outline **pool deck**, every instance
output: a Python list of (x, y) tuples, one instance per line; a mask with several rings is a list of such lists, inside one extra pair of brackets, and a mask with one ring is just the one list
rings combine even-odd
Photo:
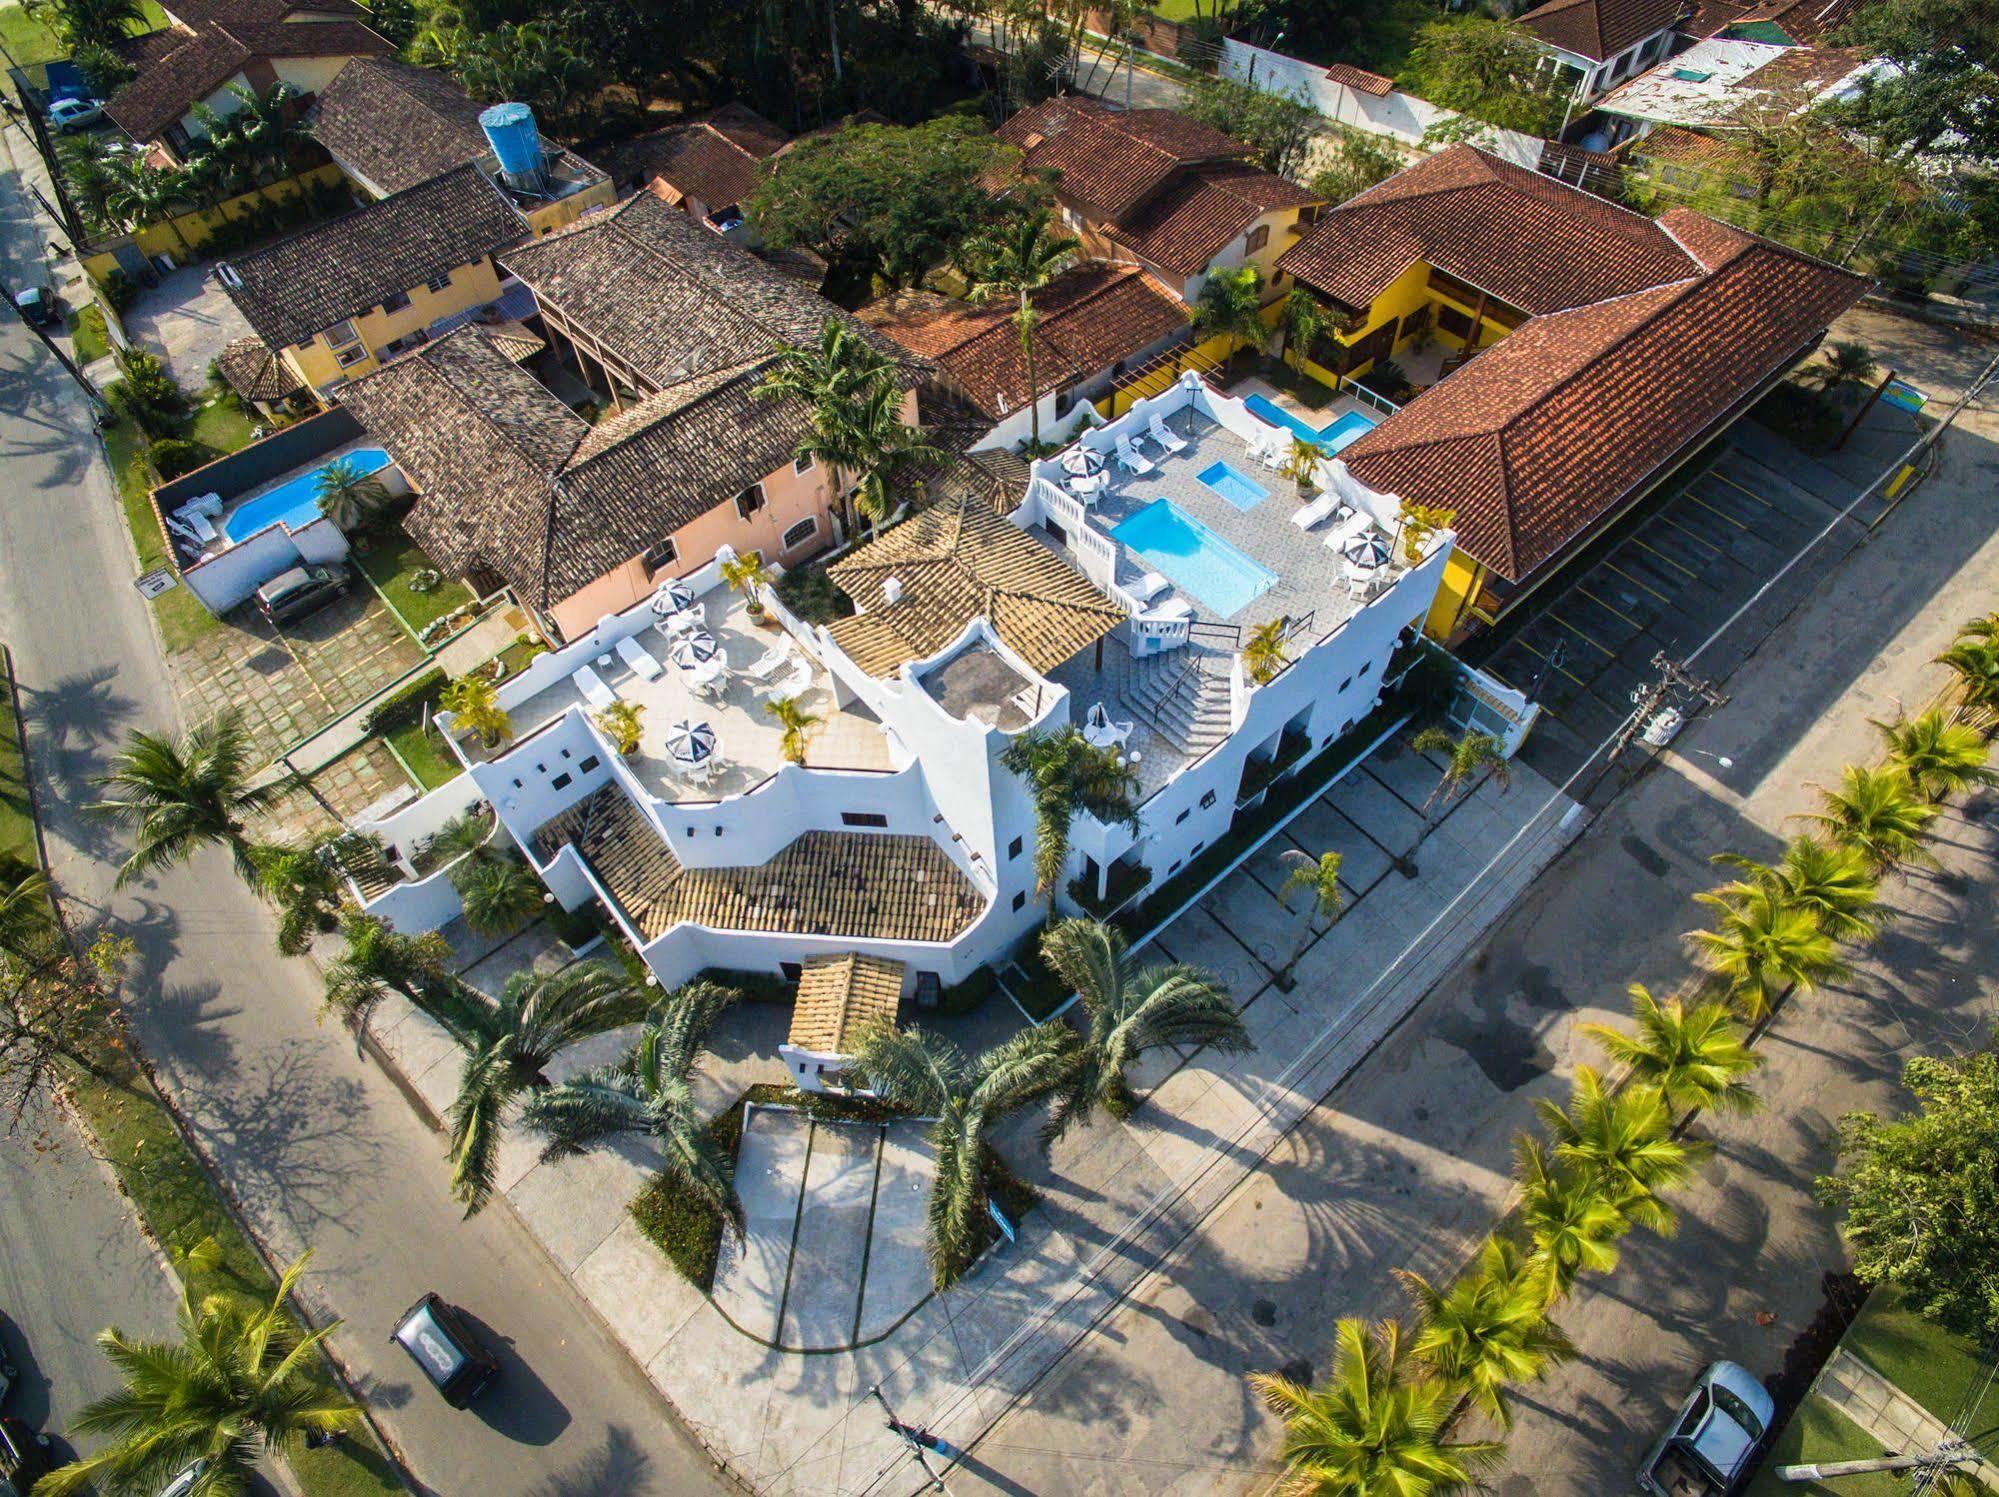
[[(380, 449), (381, 444), (370, 436), (364, 434), (337, 448), (323, 453), (241, 494), (229, 498), (220, 517), (214, 521), (219, 534), (225, 532), (229, 520), (246, 505), (293, 481), (311, 473), (360, 449)], [(205, 559), (241, 542), (220, 538), (205, 547), (202, 554)]]
[(1246, 399), (1252, 396), (1260, 396), (1315, 430), (1321, 430), (1349, 413), (1358, 414), (1374, 425), (1386, 419), (1382, 411), (1371, 408), (1350, 395), (1341, 393), (1325, 406), (1310, 410), (1292, 396), (1278, 389), (1259, 377), (1251, 376), (1230, 387), (1227, 393), (1232, 397)]

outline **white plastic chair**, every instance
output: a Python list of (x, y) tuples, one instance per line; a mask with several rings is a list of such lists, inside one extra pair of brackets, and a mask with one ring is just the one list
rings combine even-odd
[(1173, 432), (1159, 413), (1155, 411), (1150, 416), (1148, 429), (1152, 438), (1169, 454), (1176, 454), (1184, 450), (1189, 445), (1188, 441)]
[(767, 700), (794, 697), (809, 689), (813, 680), (813, 671), (809, 662), (801, 659), (793, 662), (788, 673), (781, 677), (764, 683), (756, 687), (756, 695)]
[(1290, 522), (1302, 530), (1307, 530), (1342, 508), (1344, 503), (1336, 493), (1327, 492), (1309, 504), (1303, 506), (1292, 514)]
[(1117, 440), (1116, 453), (1118, 464), (1133, 475), (1144, 475), (1155, 471), (1155, 464), (1137, 452), (1130, 437), (1120, 435)]
[(617, 653), (636, 674), (648, 681), (658, 680), (663, 673), (663, 666), (633, 637), (628, 636), (618, 639), (615, 648)]
[(1138, 603), (1146, 604), (1170, 587), (1170, 580), (1156, 572), (1148, 571), (1129, 585), (1126, 590)]

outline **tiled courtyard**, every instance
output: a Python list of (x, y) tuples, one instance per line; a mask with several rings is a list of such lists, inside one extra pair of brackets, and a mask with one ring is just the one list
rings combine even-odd
[(275, 800), (260, 819), (260, 831), (277, 839), (302, 843), (321, 834), (341, 829), (343, 822), (354, 819), (392, 797), (413, 798), (417, 793), (385, 744), (380, 739), (369, 739), (310, 774), (310, 788), (296, 783)]

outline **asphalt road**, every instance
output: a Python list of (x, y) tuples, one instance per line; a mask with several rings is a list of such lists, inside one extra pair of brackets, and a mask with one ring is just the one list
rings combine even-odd
[[(141, 1040), (262, 1237), (281, 1255), (315, 1249), (308, 1299), (348, 1325), (333, 1341), (422, 1483), (440, 1493), (665, 1493), (719, 1489), (708, 1458), (502, 1203), (468, 1223), (448, 1197), (439, 1138), (420, 1123), (394, 1085), (337, 1030), (316, 1023), (318, 984), (309, 964), (275, 956), (269, 916), (214, 855), (114, 897), (111, 884), (123, 842), (80, 811), (127, 730), (173, 728), (175, 711), (109, 477), (79, 397), (29, 333), (9, 318), (0, 329), (0, 633), (15, 649), (57, 881), (75, 903), (108, 917), (138, 942), (135, 1018)], [(503, 1378), (473, 1412), (449, 1411), (386, 1339), (396, 1316), (426, 1290), (437, 1290), (486, 1327), (502, 1358)], [(58, 1278), (98, 1239), (81, 1221), (15, 1214), (14, 1174), (0, 1176), (8, 1256)], [(12, 276), (30, 270), (47, 233), (27, 213), (14, 164), (0, 161), (0, 255)], [(112, 1307), (93, 1299), (34, 1335), (52, 1346), (95, 1333)], [(10, 131), (0, 149), (27, 149)]]

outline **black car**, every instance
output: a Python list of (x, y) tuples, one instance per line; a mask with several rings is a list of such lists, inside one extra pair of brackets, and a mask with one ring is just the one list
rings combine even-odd
[(21, 315), (35, 326), (46, 327), (56, 323), (60, 319), (61, 307), (52, 289), (45, 286), (31, 286), (15, 294), (15, 304)]
[(404, 1349), (451, 1406), (463, 1408), (470, 1403), (500, 1369), (496, 1359), (470, 1327), (464, 1316), (433, 1293), (427, 1293), (401, 1317), (391, 1338)]
[(345, 566), (332, 564), (297, 567), (282, 573), (259, 587), (256, 594), (257, 607), (264, 617), (274, 625), (282, 625), (302, 619), (346, 594), (352, 581)]
[(39, 1478), (51, 1468), (49, 1436), (31, 1430), (23, 1421), (12, 1417), (0, 1417), (0, 1497), (28, 1497)]

